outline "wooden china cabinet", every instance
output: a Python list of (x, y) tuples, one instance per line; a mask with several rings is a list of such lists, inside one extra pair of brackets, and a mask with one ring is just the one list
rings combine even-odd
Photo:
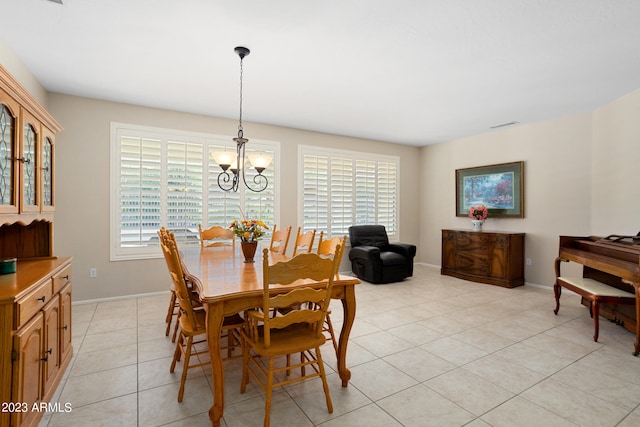
[(37, 424), (46, 411), (57, 409), (55, 404), (47, 405), (71, 359), (72, 354), (71, 307), (71, 257), (56, 257), (53, 252), (53, 234), (55, 203), (55, 134), (63, 129), (52, 116), (0, 64), (0, 261), (17, 259), (15, 273), (0, 274), (0, 419), (0, 426), (31, 426)]

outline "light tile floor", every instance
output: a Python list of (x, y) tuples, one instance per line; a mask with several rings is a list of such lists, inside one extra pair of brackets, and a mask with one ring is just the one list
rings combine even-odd
[[(353, 374), (348, 388), (342, 388), (335, 370), (335, 355), (330, 344), (325, 345), (323, 354), (327, 362), (334, 413), (327, 413), (320, 381), (309, 381), (275, 392), (271, 418), (273, 426), (507, 426), (640, 426), (640, 358), (631, 356), (634, 336), (626, 330), (602, 319), (599, 343), (592, 342), (593, 324), (587, 309), (579, 304), (579, 297), (565, 290), (559, 315), (553, 315), (554, 301), (552, 290), (529, 286), (509, 289), (463, 281), (440, 275), (437, 268), (416, 264), (414, 277), (401, 283), (382, 285), (360, 284), (357, 288), (357, 314), (348, 349), (348, 366)], [(73, 306), (73, 330), (74, 358), (52, 401), (71, 404), (72, 412), (46, 414), (40, 426), (208, 426), (208, 410), (212, 402), (210, 367), (190, 371), (183, 403), (177, 402), (181, 366), (172, 374), (168, 373), (174, 346), (164, 334), (164, 320), (169, 294)], [(265, 397), (257, 385), (250, 384), (245, 395), (239, 394), (240, 360), (225, 361), (226, 406), (222, 425), (229, 427), (262, 425)], [(340, 329), (342, 312), (339, 302), (333, 304), (333, 323)]]

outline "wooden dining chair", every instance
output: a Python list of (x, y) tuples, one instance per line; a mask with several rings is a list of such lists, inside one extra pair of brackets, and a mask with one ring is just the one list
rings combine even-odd
[[(321, 231), (316, 253), (321, 256), (331, 256), (336, 257), (337, 249), (338, 248), (344, 248), (346, 243), (347, 236), (345, 235), (341, 238), (337, 237), (333, 237), (329, 239), (323, 240), (323, 232)], [(338, 352), (338, 346), (333, 326), (331, 320), (331, 309), (328, 309), (322, 331), (328, 333), (328, 339), (330, 339), (337, 354)], [(344, 250), (342, 249), (338, 255), (336, 273), (338, 272)]]
[[(323, 386), (328, 412), (332, 413), (333, 409), (320, 348), (327, 341), (322, 331), (322, 327), (331, 296), (331, 291), (337, 268), (335, 259), (325, 258), (313, 253), (301, 254), (286, 261), (269, 266), (269, 252), (265, 248), (263, 258), (263, 303), (261, 308), (245, 312), (245, 323), (242, 333), (244, 339), (243, 348), (243, 370), (241, 388), (241, 393), (245, 393), (251, 375), (266, 393), (264, 426), (269, 426), (272, 394), (274, 388), (320, 376)], [(301, 353), (299, 364), (275, 368), (275, 357)], [(301, 371), (306, 365), (314, 368), (303, 372), (300, 377), (282, 379), (278, 374), (300, 367)], [(289, 310), (274, 317), (265, 313), (298, 305), (299, 309)], [(299, 286), (301, 279), (311, 279), (307, 285)]]
[[(176, 347), (169, 372), (174, 372), (177, 362), (184, 357), (183, 368), (178, 396), (178, 402), (182, 402), (188, 370), (194, 368), (208, 365), (210, 361), (200, 361), (198, 356), (209, 354), (206, 344), (201, 351), (195, 345), (206, 342), (206, 314), (204, 310), (198, 310), (194, 309), (192, 290), (187, 287), (181, 259), (173, 233), (162, 230), (163, 232), (160, 239), (160, 243), (175, 289), (176, 298), (180, 307), (180, 315), (178, 319), (180, 328)], [(243, 324), (243, 320), (238, 314), (224, 318), (222, 329), (227, 338), (227, 344), (224, 348), (241, 346), (242, 338), (239, 331)], [(196, 362), (191, 362), (194, 355)]]
[(207, 229), (203, 230), (201, 224), (198, 223), (199, 237), (201, 248), (223, 246), (231, 246), (235, 248), (235, 237), (233, 233), (230, 229), (219, 226), (212, 226)]
[[(221, 339), (226, 338), (226, 345), (221, 346), (221, 350), (227, 350), (227, 354), (226, 358), (232, 358), (234, 349), (240, 347), (239, 339), (240, 335), (239, 329), (237, 325), (242, 324), (244, 320), (237, 314), (224, 319)], [(183, 271), (183, 276), (191, 297), (191, 303), (194, 310), (203, 311), (204, 307), (200, 299), (199, 293), (194, 287), (193, 283), (188, 278), (188, 272), (181, 258), (180, 260), (180, 264)], [(177, 320), (172, 337), (172, 342), (175, 342), (179, 328), (179, 323)], [(177, 247), (177, 242), (174, 235), (165, 229), (166, 236), (172, 239)], [(179, 319), (181, 312), (179, 309), (177, 318)]]
[[(179, 324), (178, 319), (181, 313), (179, 304), (176, 295), (176, 291), (173, 282), (171, 282), (170, 295), (170, 300), (165, 320), (167, 324), (165, 331), (165, 336), (168, 336), (170, 332), (174, 316), (176, 319), (172, 336), (172, 342), (175, 342), (179, 328)], [(161, 227), (161, 229), (157, 232), (160, 242), (167, 238), (169, 231), (165, 227)], [(202, 309), (202, 305), (197, 298), (197, 295), (191, 299), (195, 308)], [(187, 286), (193, 292), (191, 284), (187, 281)]]
[(291, 230), (291, 225), (285, 229), (281, 230), (277, 230), (277, 227), (274, 223), (271, 241), (269, 250), (273, 253), (279, 253), (285, 256), (288, 243), (289, 239)]
[(293, 251), (293, 257), (301, 253), (311, 253), (312, 249), (315, 238), (316, 230), (305, 232), (307, 233), (301, 233), (301, 227), (298, 227), (297, 232), (295, 244)]

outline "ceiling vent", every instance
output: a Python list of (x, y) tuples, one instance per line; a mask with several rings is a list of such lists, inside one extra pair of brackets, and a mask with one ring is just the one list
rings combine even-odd
[(501, 127), (505, 127), (517, 124), (520, 123), (517, 121), (513, 121), (511, 122), (505, 123), (489, 127), (492, 129), (501, 128)]

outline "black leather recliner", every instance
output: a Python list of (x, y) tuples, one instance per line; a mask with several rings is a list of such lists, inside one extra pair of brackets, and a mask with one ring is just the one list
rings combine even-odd
[(359, 278), (368, 282), (376, 284), (389, 283), (401, 281), (407, 277), (411, 277), (413, 273), (413, 262), (416, 252), (416, 245), (397, 243), (389, 243), (385, 227), (381, 225), (363, 225), (361, 226), (351, 226), (349, 230), (351, 249), (349, 253), (353, 273)]

